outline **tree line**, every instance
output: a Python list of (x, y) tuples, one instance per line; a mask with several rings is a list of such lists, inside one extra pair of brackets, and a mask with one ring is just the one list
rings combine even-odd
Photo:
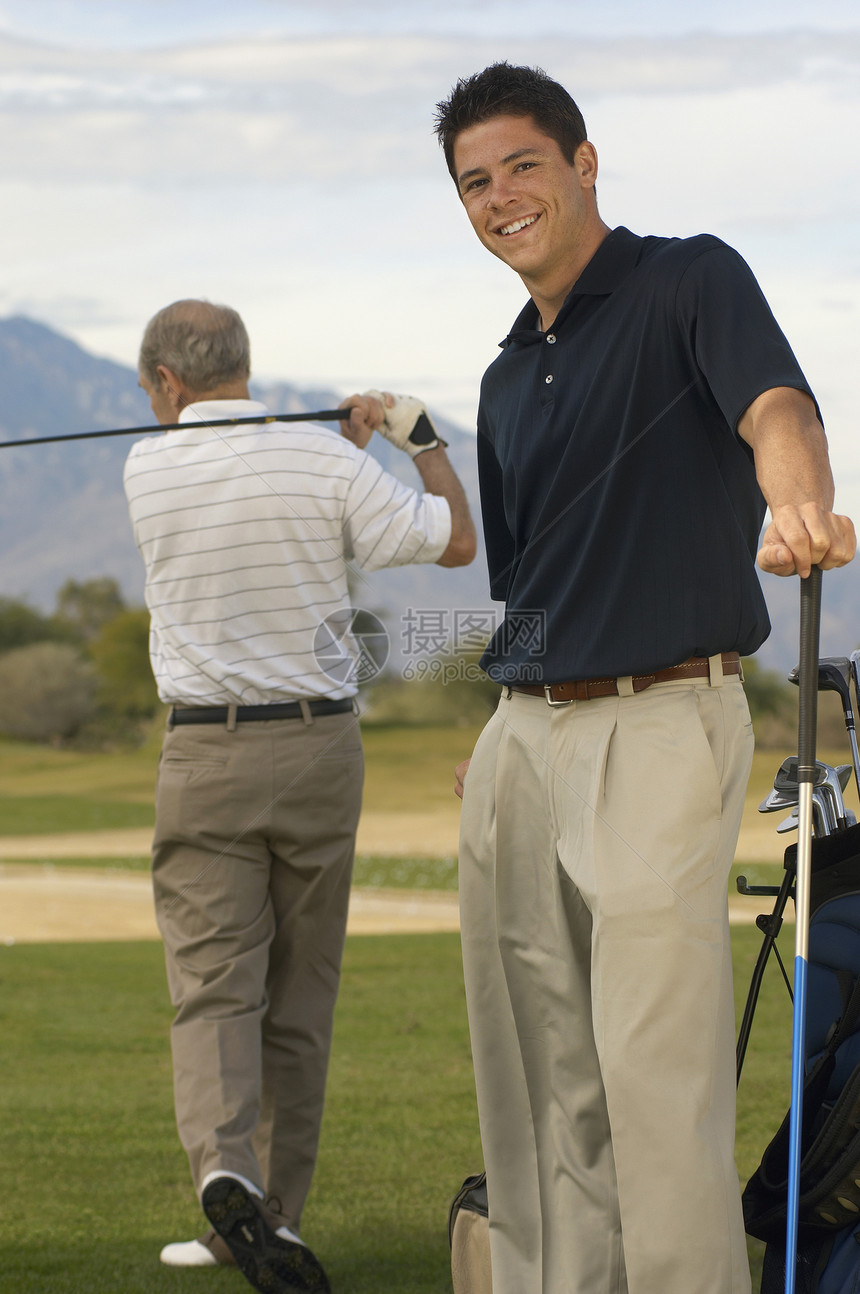
[(24, 600), (0, 597), (0, 735), (47, 743), (97, 745), (140, 740), (159, 705), (148, 656), (149, 614), (145, 608), (126, 604), (116, 580), (107, 576), (80, 582), (69, 578), (57, 593), (53, 613), (44, 615)]
[[(80, 581), (69, 578), (57, 592), (53, 612), (44, 615), (25, 600), (0, 597), (0, 736), (50, 743), (99, 746), (142, 741), (160, 707), (148, 655), (149, 614), (145, 607), (127, 605), (117, 582), (109, 576)], [(365, 722), (420, 725), (482, 722), (494, 708), (500, 690), (480, 674), (476, 656), (433, 659), (425, 670), (411, 679), (404, 671), (380, 676), (364, 691)], [(796, 692), (779, 673), (761, 669), (754, 660), (744, 660), (745, 686), (759, 746), (791, 748), (796, 732)], [(819, 739), (836, 744), (844, 740), (839, 707), (830, 715), (823, 695)]]

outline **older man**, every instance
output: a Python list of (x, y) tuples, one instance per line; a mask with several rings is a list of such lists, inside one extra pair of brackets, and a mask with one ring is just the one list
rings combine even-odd
[[(154, 315), (143, 336), (138, 373), (158, 421), (182, 428), (135, 444), (126, 463), (125, 484), (135, 536), (146, 566), (146, 598), (151, 614), (151, 659), (161, 699), (172, 706), (159, 767), (153, 861), (155, 899), (175, 1013), (172, 1036), (177, 1123), (211, 1230), (199, 1240), (166, 1246), (161, 1261), (179, 1266), (236, 1262), (255, 1289), (327, 1291), (324, 1270), (297, 1234), (316, 1158), (364, 766), (355, 704), (356, 670), (341, 660), (332, 668), (326, 648), (349, 641), (349, 566), (370, 570), (422, 561), (453, 567), (472, 561), (476, 543), (464, 492), (420, 403), (406, 397), (351, 397), (341, 433), (309, 424), (212, 428), (211, 421), (266, 413), (248, 394), (249, 342), (240, 317), (229, 308), (194, 300), (177, 302)], [(419, 493), (396, 481), (362, 450), (375, 428), (412, 455), (423, 488)]]

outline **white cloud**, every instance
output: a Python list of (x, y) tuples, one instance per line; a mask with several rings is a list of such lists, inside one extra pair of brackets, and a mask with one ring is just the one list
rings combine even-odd
[[(241, 41), (223, 45), (111, 54), (49, 49), (0, 40), (0, 114), (8, 114), (0, 138), (0, 168), (8, 178), (44, 170), (73, 182), (108, 177), (215, 179), (230, 165), (243, 177), (288, 177), (297, 167), (303, 176), (323, 180), (333, 166), (345, 178), (390, 166), (409, 176), (432, 166), (431, 121), (434, 101), (445, 94), (454, 78), (510, 53), (509, 42), (485, 40), (469, 44), (450, 39), (401, 36), (373, 39), (356, 36), (326, 39)], [(826, 103), (834, 117), (839, 104), (856, 113), (860, 36), (841, 37), (784, 35), (778, 38), (687, 37), (675, 40), (525, 40), (516, 55), (542, 64), (572, 88), (590, 118), (608, 105), (628, 134), (643, 137), (643, 121), (659, 119), (679, 134), (687, 152), (719, 144), (723, 113), (755, 148), (757, 123), (770, 120), (771, 104), (788, 106), (791, 130), (802, 129), (804, 104)]]
[[(74, 48), (111, 48), (146, 47), (239, 37), (248, 31), (273, 36), (288, 34), (331, 34), (348, 30), (375, 35), (408, 32), (480, 37), (489, 30), (508, 39), (522, 40), (524, 22), (522, 0), (437, 0), (431, 5), (404, 6), (399, 0), (367, 0), (359, 7), (351, 0), (317, 0), (312, 6), (301, 0), (244, 0), (241, 9), (231, 0), (92, 0), (6, 0), (0, 7), (0, 31), (41, 39), (49, 31), (53, 39)], [(601, 0), (531, 0), (528, 9), (528, 30), (581, 38), (611, 34), (676, 35), (689, 30), (746, 33), (782, 31), (791, 26), (813, 31), (857, 28), (858, 18), (855, 0), (820, 0), (813, 8), (804, 0), (700, 0), (692, 5), (684, 0)]]
[[(0, 200), (3, 204), (5, 265), (0, 310), (23, 310), (67, 330), (100, 353), (133, 362), (141, 329), (151, 312), (178, 296), (201, 295), (235, 304), (248, 319), (259, 374), (351, 389), (371, 381), (426, 390), (444, 411), (472, 420), (479, 376), (525, 297), (519, 281), (478, 247), (456, 200), (431, 130), (432, 107), (458, 77), (502, 56), (542, 64), (578, 96), (601, 156), (600, 202), (606, 219), (645, 232), (686, 234), (708, 228), (734, 244), (749, 258), (820, 393), (841, 471), (854, 478), (852, 360), (857, 336), (860, 269), (856, 235), (860, 185), (852, 149), (860, 130), (860, 35), (855, 31), (640, 38), (605, 35), (616, 9), (624, 32), (644, 10), (635, 4), (603, 6), (603, 37), (503, 37), (505, 6), (473, 4), (465, 15), (494, 14), (476, 37), (361, 34), (260, 39), (249, 25), (235, 41), (115, 50), (52, 48), (0, 37)], [(531, 29), (546, 32), (559, 7), (544, 3)], [(291, 6), (258, 2), (252, 12), (284, 16)]]
[(827, 85), (798, 83), (787, 89), (781, 85), (727, 90), (718, 94), (695, 93), (679, 98), (666, 96), (608, 98), (596, 106), (591, 127), (603, 164), (600, 188), (603, 208), (619, 199), (629, 207), (630, 201), (653, 226), (688, 233), (706, 223), (739, 227), (802, 228), (830, 220), (860, 216), (860, 183), (855, 168), (846, 166), (846, 142), (860, 126), (860, 92), (852, 100), (838, 99)]

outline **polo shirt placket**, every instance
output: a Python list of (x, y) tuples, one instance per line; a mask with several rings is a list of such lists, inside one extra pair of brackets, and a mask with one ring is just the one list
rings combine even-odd
[[(736, 434), (737, 419), (757, 395), (775, 385), (810, 390), (748, 267), (735, 252), (710, 234), (691, 239), (640, 238), (621, 226), (608, 236), (581, 275), (546, 334), (538, 330), (537, 308), (529, 301), (484, 377), (478, 423), (479, 472), (492, 595), (506, 601), (506, 619), (481, 662), (497, 682), (532, 681), (539, 656), (543, 682), (653, 672), (695, 655), (756, 651), (770, 627), (752, 560), (765, 510), (750, 449)], [(546, 638), (541, 654), (518, 643), (510, 621), (534, 611), (545, 616)]]

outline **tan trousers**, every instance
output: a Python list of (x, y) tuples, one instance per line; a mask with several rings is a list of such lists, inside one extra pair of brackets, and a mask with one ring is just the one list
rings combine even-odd
[(493, 1294), (748, 1294), (749, 1276), (733, 1149), (735, 1098), (733, 1011), (726, 878), (733, 858), (752, 753), (752, 731), (741, 683), (716, 679), (655, 685), (641, 694), (550, 707), (543, 699), (515, 693), (504, 699), (477, 744), (465, 785), (460, 856), (461, 916), (467, 996), (489, 1199)]
[(165, 945), (169, 989), (176, 1013), (171, 1032), (177, 1124), (197, 1189), (210, 1171), (235, 1171), (280, 1200), (287, 1224), (296, 1231), (315, 1165), (363, 779), (363, 757), (357, 719), (351, 714), (316, 716), (309, 727), (300, 719), (239, 724), (233, 731), (214, 725), (179, 726), (166, 734), (159, 767), (153, 861), (156, 914)]

